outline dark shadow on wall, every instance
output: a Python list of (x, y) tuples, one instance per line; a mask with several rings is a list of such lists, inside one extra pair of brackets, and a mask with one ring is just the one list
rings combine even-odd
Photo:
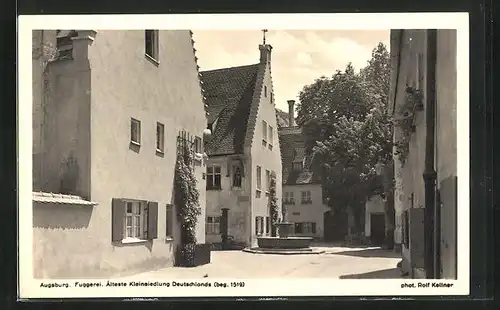
[(390, 269), (378, 270), (376, 271), (364, 273), (357, 274), (343, 275), (338, 278), (342, 279), (399, 279), (404, 278), (401, 273), (401, 270), (398, 268), (392, 268)]
[(37, 228), (54, 229), (80, 229), (88, 227), (94, 207), (93, 206), (89, 206), (49, 203), (41, 203), (33, 202), (33, 227)]
[(367, 258), (371, 257), (390, 258), (401, 258), (401, 254), (393, 251), (392, 250), (388, 250), (376, 248), (377, 249), (371, 249), (367, 248), (367, 249), (358, 250), (346, 251), (332, 253), (332, 255), (341, 255), (348, 256), (363, 257)]

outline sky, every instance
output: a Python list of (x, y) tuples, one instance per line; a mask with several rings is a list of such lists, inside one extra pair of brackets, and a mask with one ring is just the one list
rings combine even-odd
[[(269, 30), (266, 35), (266, 43), (272, 45), (271, 63), (273, 84), (276, 107), (284, 111), (288, 111), (287, 100), (298, 100), (299, 93), (305, 85), (313, 84), (314, 80), (322, 76), (331, 76), (338, 70), (344, 70), (347, 64), (351, 61), (356, 71), (364, 67), (371, 56), (371, 52), (379, 42), (385, 43), (389, 51), (389, 40), (390, 30), (320, 30), (316, 31), (308, 30)], [(196, 53), (201, 71), (222, 68), (252, 64), (258, 63), (260, 54), (258, 46), (262, 44), (263, 32), (256, 30), (193, 30), (195, 43)]]

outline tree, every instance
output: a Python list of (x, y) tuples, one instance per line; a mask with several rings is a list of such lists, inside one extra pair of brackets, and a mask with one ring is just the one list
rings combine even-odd
[(352, 65), (348, 64), (344, 72), (338, 71), (330, 78), (322, 77), (303, 89), (299, 96), (297, 123), (301, 126), (306, 137), (306, 151), (313, 156), (312, 167), (322, 178), (324, 194), (330, 207), (338, 211), (345, 211), (346, 207), (350, 206), (357, 224), (354, 228), (361, 229), (365, 202), (371, 196), (385, 192), (383, 178), (379, 173), (380, 167), (392, 160), (392, 140), (390, 120), (387, 110), (390, 71), (389, 62), (389, 53), (381, 42), (373, 51), (372, 58), (359, 74), (356, 74)]

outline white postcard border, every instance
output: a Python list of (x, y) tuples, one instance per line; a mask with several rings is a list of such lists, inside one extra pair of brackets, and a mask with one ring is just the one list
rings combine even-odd
[[(20, 298), (123, 297), (151, 297), (264, 296), (352, 296), (423, 295), (469, 295), (469, 251), (470, 213), (469, 183), (469, 13), (400, 13), (374, 14), (356, 13), (352, 14), (244, 14), (150, 15), (42, 15), (34, 16), (21, 15), (18, 20), (18, 62), (19, 66), (18, 133), (18, 182), (19, 256), (18, 271), (19, 279), (18, 290)], [(339, 30), (344, 29), (356, 30), (405, 29), (457, 29), (457, 172), (458, 178), (457, 243), (457, 280), (451, 281), (438, 280), (388, 279), (367, 279), (349, 280), (327, 279), (244, 279), (245, 287), (215, 288), (214, 282), (241, 282), (241, 279), (166, 279), (162, 282), (212, 282), (212, 287), (133, 287), (104, 287), (76, 288), (73, 283), (101, 283), (105, 285), (107, 280), (37, 280), (33, 278), (32, 243), (33, 239), (32, 220), (32, 95), (31, 44), (32, 30), (41, 29), (196, 29), (210, 30), (259, 29), (263, 28), (276, 30), (289, 29)], [(401, 288), (402, 283), (431, 283), (431, 287), (415, 289)], [(41, 283), (56, 284), (72, 284), (71, 288), (58, 287), (52, 288), (39, 287)], [(452, 288), (433, 288), (432, 283), (453, 283)]]

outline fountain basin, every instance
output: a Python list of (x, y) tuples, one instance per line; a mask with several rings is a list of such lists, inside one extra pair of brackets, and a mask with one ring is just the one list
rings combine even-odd
[(310, 248), (311, 243), (314, 239), (311, 237), (258, 237), (257, 239), (258, 247), (264, 249), (305, 249)]

